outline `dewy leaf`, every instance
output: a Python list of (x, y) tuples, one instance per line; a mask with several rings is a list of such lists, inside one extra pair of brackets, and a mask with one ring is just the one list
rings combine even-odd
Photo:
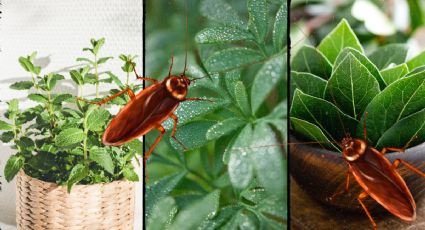
[(217, 22), (224, 25), (228, 25), (241, 28), (242, 29), (246, 29), (246, 25), (239, 17), (237, 13), (226, 1), (222, 0), (203, 0), (201, 3), (200, 10), (201, 14), (209, 19)]
[(237, 206), (228, 206), (221, 208), (221, 209), (214, 218), (204, 220), (202, 224), (200, 225), (199, 229), (208, 230), (213, 230), (217, 229), (218, 226), (222, 226), (229, 222), (237, 213), (241, 208)]
[(10, 124), (4, 121), (0, 120), (0, 130), (5, 131), (11, 130), (13, 129), (13, 125)]
[(208, 140), (214, 140), (226, 135), (237, 129), (247, 123), (245, 122), (247, 121), (241, 120), (242, 119), (232, 117), (222, 121), (218, 122), (209, 128), (206, 134), (207, 141)]
[(382, 77), (378, 69), (368, 58), (358, 51), (350, 47), (347, 47), (342, 50), (338, 56), (334, 64), (334, 67), (333, 72), (337, 68), (340, 63), (345, 60), (345, 59), (348, 54), (352, 54), (375, 78), (378, 82), (380, 87), (380, 89), (384, 89), (386, 86), (385, 82)]
[(206, 64), (207, 69), (211, 72), (218, 72), (230, 70), (246, 65), (258, 62), (263, 59), (263, 56), (257, 51), (253, 49), (235, 47), (237, 48), (230, 48), (218, 51), (214, 53), (207, 59)]
[(147, 228), (149, 230), (167, 229), (168, 223), (169, 225), (177, 212), (177, 206), (175, 200), (171, 197), (166, 197), (158, 202), (153, 209), (151, 217), (148, 219)]
[(319, 98), (323, 98), (327, 82), (327, 81), (310, 73), (302, 72), (291, 71), (291, 97), (295, 91), (295, 89), (299, 89), (300, 90), (306, 94)]
[(217, 211), (219, 204), (220, 190), (215, 190), (204, 197), (200, 200), (196, 201), (188, 207), (182, 210), (180, 210), (176, 217), (174, 222), (169, 229), (196, 229), (205, 219), (214, 217)]
[(399, 65), (389, 68), (385, 69), (381, 71), (381, 75), (385, 81), (388, 86), (390, 84), (405, 76), (409, 71), (407, 66), (404, 62), (403, 64)]
[(248, 0), (247, 4), (249, 17), (249, 21), (248, 26), (250, 30), (256, 36), (257, 40), (259, 43), (263, 43), (264, 39), (267, 34), (268, 24), (268, 14), (269, 8), (266, 0)]
[(11, 89), (18, 90), (26, 90), (32, 88), (34, 86), (33, 82), (29, 81), (18, 81), (20, 82), (16, 82), (11, 85), (10, 86)]
[[(257, 73), (254, 80), (251, 90), (251, 106), (254, 113), (258, 110), (261, 105), (270, 93), (278, 84), (282, 80), (286, 78), (286, 53), (284, 53), (274, 57), (266, 62)], [(284, 87), (282, 84), (282, 88)]]
[(84, 131), (78, 128), (69, 128), (60, 132), (56, 137), (55, 141), (57, 146), (63, 147), (78, 143), (82, 141), (84, 137)]
[(334, 105), (329, 102), (322, 99), (310, 96), (301, 92), (300, 90), (296, 89), (294, 95), (290, 113), (292, 117), (307, 121), (313, 124), (318, 126), (328, 137), (332, 138), (332, 141), (341, 141), (345, 137), (347, 132), (354, 136), (356, 130), (356, 126), (358, 122), (353, 118), (345, 114), (338, 108)]
[(406, 63), (409, 69), (409, 71), (411, 71), (418, 67), (424, 66), (425, 64), (425, 51), (423, 51), (423, 52), (414, 57), (408, 61)]
[(89, 154), (89, 158), (94, 161), (102, 167), (108, 172), (111, 174), (114, 174), (114, 164), (111, 157), (110, 153), (107, 152), (105, 148), (102, 148), (97, 146), (93, 146), (90, 150)]
[(296, 133), (300, 134), (310, 140), (320, 142), (318, 143), (322, 146), (326, 146), (328, 149), (333, 150), (339, 151), (337, 147), (330, 142), (330, 141), (322, 131), (319, 127), (309, 122), (293, 117), (291, 117), (290, 120), (292, 124), (292, 127)]
[(6, 163), (4, 170), (4, 173), (6, 181), (9, 182), (11, 181), (23, 166), (25, 161), (24, 157), (15, 155), (12, 155), (8, 160)]
[(405, 44), (391, 44), (380, 47), (372, 53), (369, 55), (369, 59), (375, 64), (377, 68), (381, 70), (387, 67), (392, 63), (396, 64), (396, 65), (404, 63), (406, 59), (408, 49), (407, 48)]
[(288, 14), (287, 9), (287, 2), (283, 2), (282, 6), (280, 8), (277, 13), (275, 18), (275, 22), (273, 30), (273, 41), (274, 47), (276, 52), (279, 52), (283, 47), (283, 46), (287, 44), (287, 18)]
[(346, 47), (351, 47), (363, 53), (363, 49), (358, 39), (348, 23), (344, 18), (323, 40), (322, 40), (318, 47), (318, 48), (328, 59), (333, 64), (336, 58), (341, 50)]
[(356, 58), (355, 56), (350, 53), (344, 59), (335, 69), (331, 77), (328, 81), (325, 91), (325, 99), (332, 101), (344, 112), (352, 117), (359, 119), (363, 114), (366, 107), (375, 96), (380, 93), (378, 81), (372, 75)]
[(237, 103), (238, 106), (244, 114), (248, 116), (252, 114), (251, 106), (250, 106), (248, 97), (245, 86), (244, 85), (242, 81), (238, 81), (235, 86), (235, 99)]
[(86, 165), (79, 163), (73, 167), (70, 173), (69, 177), (67, 181), (67, 190), (69, 194), (73, 185), (79, 182), (86, 177), (89, 173), (89, 169)]
[[(187, 149), (194, 149), (203, 146), (207, 143), (206, 134), (210, 127), (214, 125), (213, 121), (205, 121), (193, 121), (182, 126), (177, 129), (176, 136), (177, 139), (184, 144)], [(183, 147), (172, 138), (170, 136), (170, 141), (172, 146), (177, 150), (184, 151)]]
[[(424, 108), (425, 108), (425, 88), (425, 72), (421, 72), (414, 75), (400, 79), (390, 85), (373, 99), (366, 108), (368, 115), (366, 120), (367, 134), (368, 139), (373, 146), (384, 133), (386, 131), (398, 121)], [(362, 138), (363, 134), (363, 117), (357, 128), (357, 136)]]
[(146, 204), (146, 210), (145, 208), (147, 220), (148, 219), (149, 219), (152, 214), (152, 210), (155, 205), (161, 200), (169, 194), (182, 179), (186, 174), (185, 170), (184, 172), (182, 172), (170, 175), (163, 178), (149, 186), (146, 187), (146, 198), (145, 196)]
[(310, 46), (304, 45), (295, 55), (292, 60), (291, 66), (291, 70), (299, 72), (307, 72), (315, 75), (320, 77), (324, 79), (328, 79), (331, 75), (332, 71), (332, 65), (329, 61), (319, 50), (315, 48)]
[(253, 40), (254, 38), (252, 34), (244, 30), (238, 28), (232, 27), (210, 27), (212, 28), (207, 28), (201, 31), (197, 34), (195, 38), (196, 42), (203, 44), (216, 43), (225, 43), (246, 40)]
[[(377, 149), (381, 149), (384, 147), (397, 147), (401, 148), (406, 147), (411, 147), (421, 143), (424, 141), (425, 131), (425, 108), (419, 111), (402, 119), (397, 122), (382, 135), (379, 139), (376, 145)], [(409, 142), (409, 146), (405, 145)]]

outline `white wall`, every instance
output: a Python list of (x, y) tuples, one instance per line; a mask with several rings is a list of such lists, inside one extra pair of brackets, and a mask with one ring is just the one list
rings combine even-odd
[[(5, 101), (15, 98), (20, 98), (23, 107), (31, 104), (24, 99), (28, 92), (8, 89), (10, 84), (19, 80), (29, 80), (30, 76), (27, 72), (23, 71), (18, 62), (19, 56), (29, 55), (33, 51), (38, 51), (38, 63), (45, 68), (41, 72), (46, 73), (54, 71), (59, 72), (69, 79), (69, 74), (65, 71), (79, 64), (75, 59), (84, 54), (81, 49), (90, 45), (90, 38), (106, 37), (106, 42), (100, 53), (101, 56), (115, 56), (101, 70), (110, 70), (125, 79), (120, 68), (122, 62), (117, 57), (120, 53), (131, 54), (136, 54), (140, 57), (136, 61), (139, 65), (139, 73), (142, 60), (142, 19), (143, 15), (142, 0), (122, 0), (118, 1), (98, 0), (74, 0), (70, 1), (62, 0), (44, 0), (40, 1), (22, 0), (3, 0), (1, 8), (0, 31), (0, 99), (0, 119), (4, 119), (3, 114), (6, 107)], [(11, 225), (15, 224), (15, 182), (7, 183), (1, 176), (2, 190), (0, 194), (0, 230), (2, 227), (2, 223)], [(143, 189), (141, 181), (138, 185), (136, 212), (136, 224), (135, 229), (142, 229), (141, 225), (143, 217), (142, 212)], [(3, 175), (4, 166), (7, 159), (14, 152), (6, 145), (0, 143), (0, 175)], [(75, 93), (78, 92), (70, 81), (59, 86), (57, 90)], [(86, 88), (84, 92), (94, 92), (94, 88)], [(101, 86), (101, 89), (104, 93), (107, 89)], [(142, 179), (142, 169), (138, 169)]]

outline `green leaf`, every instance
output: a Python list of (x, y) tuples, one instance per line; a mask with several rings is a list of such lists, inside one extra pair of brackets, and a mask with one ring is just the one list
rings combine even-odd
[(4, 173), (6, 181), (9, 182), (11, 181), (23, 166), (25, 161), (24, 157), (15, 155), (12, 155), (8, 160), (6, 163), (4, 170)]
[(104, 57), (99, 59), (98, 59), (97, 63), (98, 65), (101, 64), (105, 63), (106, 61), (113, 58), (114, 57)]
[(359, 119), (363, 114), (366, 107), (375, 96), (380, 93), (378, 81), (374, 77), (358, 60), (355, 56), (350, 53), (344, 59), (334, 70), (332, 75), (327, 84), (325, 91), (325, 97), (328, 101), (332, 101), (344, 112), (352, 117)]
[(70, 173), (69, 177), (67, 181), (67, 190), (69, 194), (71, 190), (71, 189), (74, 184), (76, 184), (86, 177), (89, 173), (89, 169), (86, 165), (79, 163), (73, 167)]
[(53, 90), (57, 83), (57, 81), (64, 79), (64, 76), (63, 76), (59, 74), (49, 74), (47, 78), (47, 84), (46, 84), (48, 89), (51, 90)]
[(26, 58), (22, 57), (18, 57), (20, 58), (18, 59), (21, 66), (28, 72), (33, 72), (34, 70), (34, 66), (30, 60)]
[(266, 62), (257, 73), (254, 80), (251, 90), (251, 106), (254, 113), (259, 109), (261, 105), (267, 98), (274, 88), (276, 88), (280, 81), (286, 78), (286, 53), (278, 55), (271, 59)]
[(106, 72), (115, 84), (117, 84), (119, 88), (123, 89), (125, 87), (121, 80), (117, 77), (119, 76), (117, 76), (112, 73), (108, 71), (109, 72)]
[(5, 131), (11, 130), (13, 129), (13, 125), (10, 124), (4, 121), (0, 120), (0, 130)]
[[(183, 143), (188, 150), (195, 149), (205, 145), (207, 143), (206, 134), (210, 127), (214, 125), (214, 121), (204, 121), (194, 121), (186, 124), (178, 128), (176, 133), (176, 137), (179, 141)], [(172, 146), (177, 150), (183, 151), (183, 147), (175, 141), (170, 136), (170, 141)]]
[(407, 0), (408, 6), (409, 6), (410, 18), (411, 32), (415, 31), (416, 29), (424, 25), (424, 20), (423, 9), (421, 5), (421, 1), (417, 0)]
[(139, 181), (139, 178), (137, 174), (134, 170), (135, 169), (127, 167), (123, 169), (123, 174), (125, 178), (129, 181), (131, 181), (135, 182)]
[(288, 15), (287, 6), (287, 2), (284, 2), (278, 11), (275, 18), (275, 22), (273, 30), (273, 41), (274, 47), (276, 52), (279, 52), (283, 47), (283, 46), (287, 44), (287, 19)]
[[(411, 76), (400, 79), (390, 85), (373, 99), (366, 108), (365, 112), (369, 113), (366, 120), (367, 134), (369, 142), (374, 146), (382, 135), (392, 126), (401, 119), (421, 110), (421, 109), (425, 108), (425, 100), (422, 99), (425, 97), (425, 71)], [(364, 116), (358, 126), (357, 131), (358, 137), (363, 137), (363, 125)]]
[(237, 27), (242, 29), (246, 29), (246, 25), (239, 17), (237, 13), (226, 1), (222, 0), (205, 0), (201, 2), (200, 11), (202, 15), (208, 18), (221, 24), (226, 25)]
[(238, 41), (249, 40), (253, 40), (254, 38), (252, 34), (244, 30), (238, 28), (232, 27), (211, 27), (205, 29), (201, 31), (196, 35), (195, 39), (197, 43), (205, 44), (218, 43), (225, 43)]
[(93, 52), (96, 56), (98, 54), (99, 50), (104, 44), (105, 42), (105, 38), (102, 38), (94, 42)]
[(259, 52), (253, 49), (245, 48), (229, 48), (227, 49), (221, 50), (214, 53), (208, 58), (205, 64), (207, 68), (210, 72), (218, 72), (231, 70), (239, 67), (261, 61), (264, 57)]
[(30, 100), (37, 102), (44, 103), (48, 103), (48, 100), (46, 96), (41, 94), (29, 94), (28, 97)]
[(78, 128), (69, 128), (60, 132), (56, 137), (55, 141), (57, 146), (63, 147), (67, 146), (81, 142), (84, 138), (84, 131)]
[(7, 132), (3, 132), (0, 136), (0, 141), (4, 142), (2, 143), (7, 143), (13, 140), (14, 136), (14, 135), (13, 131), (5, 131)]
[(242, 81), (238, 81), (235, 86), (235, 99), (237, 103), (237, 104), (243, 113), (248, 116), (252, 114), (251, 106), (250, 106), (248, 97), (245, 86), (244, 85)]
[(290, 113), (292, 117), (307, 121), (317, 126), (324, 132), (326, 136), (332, 139), (332, 141), (340, 141), (349, 132), (353, 137), (355, 132), (358, 121), (351, 117), (345, 114), (338, 108), (334, 105), (329, 102), (319, 98), (313, 97), (303, 93), (296, 88), (294, 95)]
[(307, 72), (315, 75), (320, 77), (324, 79), (328, 79), (331, 75), (332, 71), (332, 64), (328, 60), (319, 50), (315, 48), (310, 46), (305, 45), (294, 55), (291, 65), (291, 69), (298, 72)]
[(249, 17), (249, 21), (248, 26), (250, 30), (256, 37), (258, 42), (263, 43), (264, 40), (267, 33), (268, 25), (268, 10), (269, 12), (267, 1), (265, 0), (248, 0), (247, 4)]
[(17, 146), (19, 146), (21, 150), (22, 149), (26, 150), (31, 151), (35, 148), (35, 144), (33, 140), (31, 138), (24, 136), (15, 141)]
[(328, 59), (333, 64), (341, 50), (346, 47), (351, 47), (363, 53), (363, 49), (358, 39), (348, 23), (344, 18), (323, 40), (322, 40), (318, 47), (318, 48)]
[(26, 90), (32, 88), (34, 86), (33, 82), (29, 81), (18, 81), (20, 82), (16, 82), (11, 85), (10, 86), (11, 89), (18, 90)]
[(215, 190), (210, 193), (200, 200), (194, 203), (188, 207), (182, 210), (180, 210), (176, 217), (174, 222), (169, 229), (194, 229), (198, 227), (205, 219), (214, 217), (219, 205), (220, 190)]
[(234, 117), (218, 122), (209, 128), (206, 134), (206, 135), (207, 140), (214, 140), (226, 135), (246, 124), (246, 121), (242, 120), (238, 118), (232, 118)]
[(114, 174), (114, 164), (111, 157), (110, 153), (107, 152), (105, 148), (102, 148), (97, 146), (93, 146), (90, 150), (89, 154), (89, 158), (94, 161), (106, 170), (108, 173), (113, 174)]
[(77, 85), (82, 85), (84, 84), (84, 80), (83, 77), (79, 71), (75, 70), (71, 70), (70, 72), (71, 78)]
[(147, 219), (149, 219), (152, 214), (153, 207), (161, 200), (168, 195), (181, 180), (186, 174), (186, 172), (181, 172), (162, 178), (161, 180), (157, 181), (151, 185), (146, 187), (146, 198), (145, 196), (146, 204), (145, 211)]
[(208, 230), (213, 230), (217, 229), (218, 226), (222, 226), (229, 222), (238, 212), (241, 208), (237, 206), (227, 206), (222, 208), (214, 218), (209, 218), (204, 220), (204, 221), (199, 228), (199, 229)]
[(93, 131), (101, 131), (103, 130), (103, 126), (105, 126), (111, 115), (110, 114), (107, 110), (101, 107), (97, 107), (99, 108), (95, 109), (90, 113), (89, 114), (87, 118), (87, 129)]
[(387, 85), (391, 84), (392, 83), (405, 76), (408, 72), (409, 71), (407, 66), (404, 62), (403, 64), (392, 67), (381, 71), (381, 74)]
[(17, 113), (19, 110), (19, 100), (17, 99), (13, 99), (9, 101), (8, 104), (8, 111), (13, 113)]
[(236, 70), (227, 72), (226, 73), (224, 77), (226, 88), (228, 92), (229, 94), (230, 92), (231, 97), (235, 98), (235, 89), (236, 83), (240, 81), (241, 79), (240, 71)]
[(306, 94), (316, 97), (321, 98), (323, 98), (327, 82), (327, 81), (319, 77), (309, 73), (291, 71), (291, 96), (295, 92), (295, 88), (300, 90)]
[(57, 166), (57, 164), (55, 160), (55, 155), (52, 154), (48, 152), (40, 152), (38, 153), (30, 158), (29, 157), (28, 163), (31, 167), (40, 171), (44, 173), (48, 173), (48, 172), (53, 169), (51, 168)]
[(329, 140), (319, 127), (307, 121), (293, 117), (291, 117), (290, 120), (292, 124), (292, 127), (296, 133), (300, 134), (306, 138), (313, 141), (318, 142), (321, 146), (325, 146), (329, 149), (339, 151), (339, 149), (334, 145)]
[(77, 57), (76, 61), (87, 62), (93, 65), (94, 65), (94, 62), (91, 60), (87, 58), (80, 58), (82, 57), (78, 58)]
[(70, 94), (58, 94), (53, 97), (52, 103), (57, 104), (59, 104), (65, 101), (69, 102), (72, 100), (69, 100), (74, 98), (74, 96)]
[(396, 65), (404, 63), (406, 59), (408, 49), (407, 48), (405, 44), (391, 44), (380, 47), (372, 53), (369, 55), (369, 59), (375, 64), (377, 68), (381, 70), (387, 67), (392, 63), (396, 64)]
[(424, 66), (425, 64), (425, 51), (422, 52), (416, 56), (412, 58), (408, 61), (406, 63), (409, 69), (409, 71), (411, 71), (418, 67)]
[(167, 227), (171, 222), (177, 212), (177, 207), (176, 203), (172, 197), (166, 197), (158, 202), (153, 209), (152, 214), (148, 220), (147, 227), (148, 230), (168, 229), (167, 228)]
[(142, 154), (143, 152), (143, 144), (140, 140), (136, 138), (136, 139), (133, 140), (123, 145), (128, 147), (132, 150), (139, 154)]

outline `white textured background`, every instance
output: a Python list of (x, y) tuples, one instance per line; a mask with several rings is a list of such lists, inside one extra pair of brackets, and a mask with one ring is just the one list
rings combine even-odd
[[(98, 0), (41, 0), (37, 1), (25, 0), (0, 0), (2, 4), (0, 8), (2, 12), (0, 22), (0, 101), (0, 119), (4, 119), (3, 114), (6, 107), (5, 101), (15, 98), (20, 98), (22, 108), (32, 104), (24, 99), (28, 92), (8, 89), (10, 84), (19, 80), (30, 80), (30, 75), (22, 69), (18, 62), (19, 56), (29, 55), (34, 51), (38, 51), (37, 64), (43, 66), (42, 73), (57, 72), (63, 74), (65, 78), (70, 79), (68, 71), (80, 64), (74, 60), (80, 56), (89, 55), (81, 48), (90, 46), (90, 38), (97, 38), (105, 37), (106, 41), (100, 52), (100, 56), (114, 56), (114, 60), (109, 60), (99, 71), (110, 70), (124, 80), (125, 76), (120, 68), (122, 61), (117, 58), (119, 54), (136, 54), (140, 57), (135, 60), (139, 65), (139, 72), (141, 72), (142, 54), (142, 19), (143, 15), (142, 0), (122, 0), (118, 1)], [(0, 229), (15, 229), (10, 226), (15, 224), (15, 182), (7, 183), (2, 176), (0, 179), (3, 189), (0, 193)], [(142, 216), (143, 187), (140, 181), (137, 188), (136, 222), (135, 229), (142, 229)], [(0, 176), (3, 175), (4, 165), (9, 156), (14, 153), (8, 146), (0, 143)], [(58, 86), (58, 90), (73, 93), (77, 93), (75, 86), (70, 80)], [(84, 91), (88, 97), (95, 87), (90, 88), (86, 87)], [(107, 88), (101, 86), (101, 91), (106, 92)], [(139, 175), (142, 179), (142, 169), (139, 169)]]

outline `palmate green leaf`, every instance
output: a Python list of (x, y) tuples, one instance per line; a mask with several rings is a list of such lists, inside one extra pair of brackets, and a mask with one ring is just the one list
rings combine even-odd
[(90, 113), (87, 114), (89, 114), (87, 118), (87, 129), (93, 131), (101, 131), (103, 130), (103, 126), (105, 126), (111, 115), (107, 110), (101, 107), (99, 107), (95, 109)]
[(232, 70), (242, 66), (258, 62), (264, 58), (261, 53), (256, 50), (248, 48), (244, 48), (234, 47), (235, 48), (230, 48), (218, 51), (212, 54), (207, 60), (205, 64), (207, 68), (210, 72), (219, 72)]
[[(376, 144), (380, 137), (397, 122), (406, 117), (424, 108), (425, 108), (425, 100), (422, 99), (425, 97), (425, 72), (421, 72), (414, 75), (400, 79), (390, 85), (373, 99), (366, 108), (365, 112), (369, 113), (366, 120), (367, 134), (368, 140), (372, 145)], [(361, 121), (358, 125), (357, 132), (357, 137), (363, 137), (363, 125), (364, 115)]]
[(246, 121), (242, 120), (241, 119), (232, 117), (222, 121), (216, 123), (207, 130), (206, 136), (207, 140), (214, 140), (231, 133), (233, 131), (241, 127), (245, 124), (246, 124)]
[(283, 199), (279, 197), (274, 196), (270, 196), (260, 202), (258, 205), (256, 209), (260, 212), (266, 216), (270, 218), (271, 216), (276, 221), (280, 221), (281, 226), (282, 224), (287, 222), (288, 217), (287, 204), (288, 206), (286, 199)]
[(204, 220), (202, 224), (200, 225), (199, 229), (208, 230), (213, 230), (218, 229), (226, 223), (228, 223), (238, 212), (241, 208), (242, 207), (236, 206), (226, 206), (221, 209), (214, 218)]
[(355, 56), (350, 53), (344, 59), (334, 70), (332, 75), (327, 84), (325, 91), (325, 97), (328, 101), (332, 101), (344, 112), (354, 118), (359, 119), (363, 114), (366, 107), (375, 96), (380, 93), (378, 81), (374, 77), (357, 59)]
[(110, 153), (106, 151), (106, 149), (101, 147), (95, 146), (94, 146), (90, 149), (89, 154), (89, 158), (94, 161), (102, 167), (108, 172), (111, 174), (114, 174), (114, 164), (111, 157)]
[[(418, 112), (412, 114), (402, 119), (397, 122), (386, 131), (383, 134), (379, 139), (376, 145), (376, 149), (381, 149), (384, 147), (394, 146), (399, 147), (409, 147), (414, 146), (423, 142), (423, 138), (425, 135), (425, 109), (423, 109)], [(409, 146), (405, 145), (409, 142)]]
[(305, 44), (295, 55), (292, 60), (291, 67), (292, 71), (303, 72), (307, 72), (315, 75), (320, 77), (324, 79), (328, 79), (331, 75), (332, 71), (332, 65), (329, 61), (319, 50), (314, 47), (309, 46)]
[(293, 130), (297, 133), (300, 134), (306, 138), (313, 141), (318, 142), (319, 142), (321, 146), (325, 146), (329, 149), (339, 151), (337, 147), (330, 142), (330, 141), (319, 127), (307, 121), (293, 117), (291, 117), (290, 120), (291, 121)]
[(73, 167), (70, 173), (69, 177), (67, 181), (67, 189), (68, 193), (70, 193), (73, 185), (76, 184), (86, 177), (89, 173), (89, 168), (85, 165), (81, 163), (79, 163)]
[(287, 7), (287, 2), (283, 2), (282, 6), (281, 6), (276, 15), (275, 20), (273, 31), (273, 41), (274, 47), (276, 52), (279, 52), (283, 47), (283, 46), (287, 44), (287, 18), (288, 14)]
[(229, 94), (232, 96), (233, 99), (235, 99), (235, 87), (237, 82), (241, 80), (241, 74), (239, 70), (236, 70), (232, 71), (226, 72), (224, 79), (225, 81), (225, 85)]
[(267, 33), (268, 25), (268, 10), (269, 12), (267, 1), (265, 0), (248, 0), (247, 3), (248, 12), (249, 16), (249, 21), (248, 26), (250, 30), (256, 37), (258, 42), (263, 43), (264, 40)]
[(251, 107), (249, 103), (248, 95), (247, 94), (246, 89), (242, 81), (238, 81), (235, 86), (235, 94), (234, 92), (236, 102), (238, 106), (241, 110), (246, 116), (250, 116), (252, 113)]
[(336, 58), (342, 49), (346, 47), (351, 47), (363, 53), (363, 49), (358, 39), (348, 23), (344, 18), (323, 40), (322, 40), (318, 47), (318, 48), (328, 59), (333, 64)]
[(380, 47), (368, 56), (371, 61), (375, 64), (377, 68), (381, 70), (389, 66), (389, 64), (393, 63), (397, 65), (405, 62), (408, 50), (405, 44), (391, 44)]
[(153, 230), (166, 229), (169, 224), (170, 224), (174, 217), (177, 212), (177, 207), (175, 201), (172, 197), (166, 197), (158, 202), (153, 209), (152, 214), (148, 221), (147, 225), (146, 225), (148, 230)]
[(325, 88), (326, 88), (327, 81), (321, 78), (310, 73), (302, 72), (291, 71), (291, 97), (295, 91), (295, 89), (298, 89), (307, 94), (315, 97), (322, 98), (324, 97)]
[(387, 85), (390, 85), (392, 83), (405, 76), (408, 72), (409, 71), (407, 65), (404, 63), (390, 68), (385, 69), (381, 71), (381, 75), (385, 81)]
[(168, 195), (181, 180), (186, 174), (188, 172), (180, 172), (163, 178), (151, 185), (146, 187), (146, 198), (145, 196), (146, 203), (146, 207), (145, 211), (147, 219), (149, 219), (152, 214), (152, 211), (155, 205), (161, 200)]
[(12, 130), (13, 129), (13, 125), (1, 120), (0, 121), (0, 129), (1, 131), (5, 131)]
[(203, 0), (201, 3), (200, 10), (201, 14), (209, 19), (217, 22), (224, 25), (227, 25), (244, 29), (247, 27), (245, 22), (241, 20), (237, 13), (226, 1), (222, 0)]
[[(208, 121), (202, 120), (200, 121), (193, 121), (186, 124), (178, 128), (176, 133), (176, 137), (179, 141), (183, 143), (188, 150), (194, 149), (205, 145), (208, 141), (206, 137), (207, 130), (216, 123), (212, 121)], [(184, 151), (183, 146), (182, 146), (170, 137), (170, 141), (172, 146), (177, 150)]]
[(254, 113), (259, 109), (261, 105), (266, 99), (273, 89), (277, 87), (278, 83), (285, 79), (286, 79), (286, 53), (282, 53), (281, 55), (278, 55), (267, 61), (256, 74), (251, 90), (251, 106)]
[(63, 147), (75, 144), (81, 142), (83, 139), (85, 134), (84, 134), (83, 130), (82, 130), (78, 128), (69, 128), (60, 132), (56, 137), (55, 141), (57, 146)]
[(290, 113), (292, 117), (307, 121), (319, 127), (324, 133), (328, 137), (332, 139), (332, 141), (339, 141), (349, 133), (354, 136), (358, 122), (353, 118), (343, 113), (341, 110), (331, 103), (322, 99), (311, 96), (303, 93), (299, 89), (295, 90), (295, 91)]
[(4, 170), (4, 173), (6, 181), (9, 182), (11, 181), (23, 166), (25, 161), (24, 157), (15, 155), (12, 155), (8, 160), (6, 163)]
[(409, 71), (411, 71), (417, 68), (425, 65), (425, 51), (424, 51), (412, 58), (408, 61), (406, 63), (409, 69)]
[(225, 43), (238, 41), (249, 40), (254, 40), (254, 36), (250, 33), (247, 31), (238, 28), (232, 27), (210, 27), (201, 31), (197, 34), (195, 38), (196, 42), (202, 44), (221, 43)]
[(18, 81), (20, 82), (16, 82), (11, 85), (10, 86), (11, 89), (18, 90), (26, 90), (32, 88), (34, 86), (33, 82), (29, 81)]
[(198, 227), (205, 219), (214, 217), (217, 211), (219, 204), (220, 190), (215, 190), (210, 193), (200, 200), (194, 203), (188, 207), (184, 209), (179, 211), (173, 223), (170, 227), (170, 229), (193, 229)]
[(48, 100), (46, 96), (41, 94), (29, 94), (28, 97), (30, 100), (41, 103), (48, 103)]

